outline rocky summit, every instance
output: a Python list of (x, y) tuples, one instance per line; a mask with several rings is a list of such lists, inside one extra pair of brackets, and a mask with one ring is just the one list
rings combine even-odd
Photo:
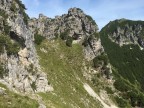
[[(119, 19), (121, 20), (116, 20), (112, 22), (111, 22), (107, 25), (109, 26), (108, 29), (110, 26), (109, 37), (113, 42), (114, 42), (118, 43), (120, 46), (130, 44), (137, 44), (141, 46), (142, 47), (144, 47), (144, 43), (143, 39), (144, 29), (143, 30), (144, 26), (144, 22), (142, 21), (135, 21), (124, 19)], [(114, 27), (110, 27), (112, 26), (116, 26), (116, 28)]]
[[(52, 39), (57, 38), (60, 36), (63, 40), (67, 40), (72, 38), (73, 39), (73, 43), (82, 42), (89, 40), (89, 41), (88, 45), (85, 45), (85, 56), (88, 60), (92, 60), (92, 59), (103, 51), (100, 40), (98, 36), (98, 29), (97, 25), (93, 19), (92, 20), (91, 16), (85, 14), (81, 9), (77, 8), (72, 8), (68, 10), (68, 13), (61, 16), (56, 16), (54, 19), (50, 18), (47, 17), (42, 14), (39, 14), (39, 18), (38, 19), (34, 18), (30, 19), (28, 24), (30, 28), (30, 29), (34, 34), (37, 33), (47, 38), (48, 39)], [(95, 38), (91, 40), (90, 38)], [(96, 34), (97, 36), (97, 37), (95, 36)], [(62, 36), (65, 35), (67, 36)], [(67, 38), (68, 36), (68, 39)]]
[(144, 57), (143, 46), (144, 48), (143, 39), (143, 31), (144, 25), (143, 21), (134, 21), (123, 19), (113, 21), (109, 23), (99, 32), (98, 30), (98, 26), (93, 18), (85, 13), (79, 8), (70, 8), (67, 13), (60, 16), (55, 16), (55, 18), (50, 18), (40, 13), (38, 18), (31, 18), (25, 13), (26, 7), (20, 0), (1, 0), (0, 3), (0, 108), (78, 108), (119, 108), (144, 107), (144, 100), (143, 71)]

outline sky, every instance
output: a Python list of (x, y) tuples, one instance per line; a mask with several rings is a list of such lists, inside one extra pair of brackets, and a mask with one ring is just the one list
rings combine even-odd
[(82, 9), (83, 10), (85, 14), (92, 16), (92, 17), (96, 22), (99, 28), (100, 29), (106, 25), (108, 23), (116, 19), (124, 18), (134, 20), (144, 20), (144, 0), (22, 0), (22, 1), (25, 5), (27, 9), (26, 11), (29, 16), (38, 18), (39, 14), (41, 13), (49, 17), (53, 18), (57, 15), (67, 14), (69, 8), (77, 7)]

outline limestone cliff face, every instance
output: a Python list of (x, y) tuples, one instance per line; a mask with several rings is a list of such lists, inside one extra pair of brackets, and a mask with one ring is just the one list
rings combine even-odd
[(0, 10), (2, 14), (0, 16), (0, 24), (1, 30), (0, 28), (0, 33), (6, 35), (10, 41), (11, 45), (18, 43), (19, 47), (17, 53), (14, 49), (14, 55), (12, 51), (9, 55), (9, 53), (8, 49), (7, 46), (3, 45), (2, 48), (5, 50), (1, 53), (0, 58), (1, 62), (0, 62), (4, 69), (7, 74), (3, 74), (3, 76), (0, 80), (0, 82), (1, 82), (7, 85), (8, 87), (21, 92), (44, 92), (53, 90), (53, 88), (49, 85), (48, 84), (47, 75), (41, 71), (41, 69), (39, 65), (35, 47), (34, 44), (34, 34), (39, 34), (47, 38), (48, 39), (52, 39), (60, 37), (67, 42), (68, 38), (72, 38), (72, 42), (73, 44), (80, 43), (83, 45), (83, 49), (84, 51), (85, 57), (88, 61), (93, 59), (97, 56), (104, 52), (99, 36), (97, 24), (95, 22), (92, 18), (84, 13), (81, 9), (77, 8), (72, 8), (68, 10), (68, 13), (61, 16), (57, 16), (53, 19), (47, 17), (41, 14), (40, 14), (38, 19), (34, 18), (33, 19), (29, 19), (27, 15), (24, 10), (25, 10), (25, 6), (18, 0), (3, 0), (1, 1), (0, 2)]
[[(114, 42), (115, 42), (121, 46), (127, 44), (137, 44), (141, 46), (142, 47), (144, 47), (144, 42), (143, 38), (144, 34), (144, 22), (142, 21), (134, 21), (123, 19), (119, 19), (121, 20), (116, 20), (112, 22), (110, 22), (107, 26), (107, 27), (111, 27), (111, 28), (110, 33), (108, 34), (110, 39)], [(116, 29), (113, 28), (117, 27), (116, 28)], [(114, 27), (111, 26), (116, 26)]]
[[(69, 36), (67, 37), (72, 37), (73, 39), (73, 43), (82, 42), (80, 43), (84, 42), (86, 43), (84, 49), (85, 56), (87, 60), (91, 60), (96, 56), (100, 54), (103, 49), (101, 45), (101, 43), (99, 37), (95, 37), (94, 34), (98, 33), (98, 29), (97, 25), (93, 19), (88, 15), (85, 14), (81, 9), (77, 8), (72, 8), (68, 10), (68, 13), (61, 16), (57, 16), (53, 19), (47, 17), (41, 14), (40, 14), (38, 19), (34, 18), (30, 19), (29, 22), (29, 26), (32, 32), (34, 33), (39, 32), (37, 33), (49, 39), (58, 38), (56, 37), (61, 36), (62, 33), (66, 33), (64, 34)], [(94, 39), (89, 39), (89, 38), (93, 38)]]
[[(44, 92), (52, 90), (52, 86), (48, 85), (47, 75), (41, 71), (40, 66), (39, 66), (36, 52), (33, 41), (33, 34), (28, 28), (27, 23), (26, 25), (28, 16), (25, 14), (24, 10), (25, 8), (23, 4), (18, 0), (1, 0), (0, 3), (0, 11), (4, 14), (0, 14), (1, 21), (0, 24), (1, 28), (0, 31), (0, 35), (5, 34), (6, 34), (6, 37), (9, 37), (11, 42), (14, 43), (12, 42), (20, 43), (21, 45), (18, 52), (15, 55), (13, 54), (8, 55), (7, 50), (4, 50), (4, 52), (0, 54), (0, 63), (5, 65), (3, 66), (7, 71), (7, 74), (5, 74), (4, 73), (3, 78), (0, 79), (0, 82), (6, 84), (9, 88), (22, 92), (34, 92), (32, 91), (40, 92)], [(4, 28), (8, 25), (9, 29)], [(7, 32), (5, 33), (3, 32), (7, 30)], [(7, 46), (3, 46), (4, 48)]]

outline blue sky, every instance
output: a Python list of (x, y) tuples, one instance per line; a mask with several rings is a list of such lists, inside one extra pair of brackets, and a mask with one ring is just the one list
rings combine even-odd
[(53, 18), (57, 15), (61, 15), (65, 13), (67, 13), (68, 9), (72, 7), (77, 7), (82, 9), (86, 14), (91, 15), (98, 25), (100, 29), (108, 23), (108, 22), (116, 19), (125, 18), (133, 20), (144, 20), (144, 0), (22, 0), (22, 1), (26, 6), (27, 10), (26, 11), (30, 17), (38, 17), (39, 13), (42, 13), (47, 16)]

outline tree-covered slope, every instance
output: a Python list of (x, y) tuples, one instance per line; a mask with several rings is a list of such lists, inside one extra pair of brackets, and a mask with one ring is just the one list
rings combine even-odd
[[(119, 43), (117, 43), (115, 39), (120, 36), (120, 38), (119, 40), (123, 42), (129, 38), (129, 33), (126, 34), (125, 32), (130, 31), (134, 33), (139, 31), (136, 29), (137, 25), (141, 25), (142, 28), (137, 35), (133, 34), (133, 37), (137, 37), (140, 38), (140, 36), (144, 36), (140, 33), (142, 33), (143, 27), (143, 21), (137, 21), (123, 20), (125, 21), (120, 20), (116, 20), (112, 22), (111, 22), (104, 27), (100, 32), (100, 33), (102, 44), (107, 54), (111, 64), (113, 67), (113, 72), (115, 80), (114, 85), (119, 91), (122, 91), (118, 94), (125, 100), (123, 100), (126, 107), (129, 102), (132, 106), (144, 106), (144, 94), (143, 96), (144, 90), (144, 86), (143, 84), (144, 80), (143, 75), (144, 77), (144, 50), (141, 50), (139, 46), (139, 44), (130, 42), (121, 46)], [(115, 37), (113, 37), (114, 32), (116, 33)], [(133, 41), (138, 41), (138, 39), (134, 38), (135, 40)], [(117, 28), (121, 29), (120, 31), (118, 30), (117, 29)], [(133, 28), (133, 31), (131, 31), (131, 28)], [(121, 31), (123, 30), (124, 32)]]

